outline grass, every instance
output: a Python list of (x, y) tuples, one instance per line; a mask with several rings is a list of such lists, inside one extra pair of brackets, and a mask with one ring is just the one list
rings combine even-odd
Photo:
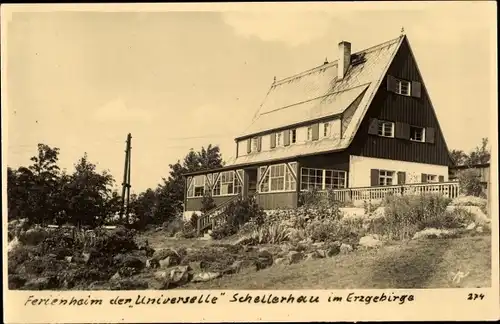
[[(196, 284), (190, 283), (180, 289), (348, 289), (419, 288), (458, 288), (489, 287), (491, 283), (491, 236), (475, 236), (449, 239), (433, 239), (389, 244), (378, 250), (371, 250), (359, 251), (346, 255), (339, 255), (333, 258), (314, 260), (287, 266), (278, 265), (261, 271), (222, 277), (209, 282)], [(452, 281), (453, 276), (458, 270), (468, 275), (458, 283)]]

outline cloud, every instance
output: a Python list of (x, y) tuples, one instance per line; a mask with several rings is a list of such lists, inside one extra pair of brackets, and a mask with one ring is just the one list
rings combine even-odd
[(283, 42), (292, 46), (296, 46), (307, 43), (324, 36), (328, 31), (334, 19), (331, 13), (316, 11), (297, 12), (294, 11), (290, 12), (224, 12), (222, 16), (224, 22), (232, 27), (236, 34), (246, 37), (257, 37), (264, 41), (276, 41)]
[(149, 111), (142, 109), (132, 108), (128, 107), (121, 99), (116, 99), (109, 102), (96, 110), (93, 116), (97, 121), (104, 122), (126, 122), (130, 121), (137, 122), (148, 122), (152, 120), (152, 117)]

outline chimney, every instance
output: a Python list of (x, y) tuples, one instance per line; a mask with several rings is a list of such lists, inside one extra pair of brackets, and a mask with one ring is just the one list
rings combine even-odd
[(351, 43), (350, 43), (346, 41), (343, 41), (339, 43), (339, 48), (338, 69), (338, 80), (342, 80), (345, 76), (351, 62), (350, 63), (351, 55)]

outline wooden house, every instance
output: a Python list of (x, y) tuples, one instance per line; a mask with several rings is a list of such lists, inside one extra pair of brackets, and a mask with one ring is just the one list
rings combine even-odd
[(343, 41), (338, 44), (338, 59), (284, 79), (274, 81), (254, 119), (243, 133), (235, 139), (236, 159), (223, 168), (186, 174), (185, 218), (201, 209), (203, 195), (210, 194), (219, 207), (239, 195), (254, 195), (259, 205), (267, 210), (297, 207), (300, 192), (314, 189), (321, 190), (336, 189), (344, 198), (355, 190), (394, 188), (410, 184), (422, 187), (431, 183), (447, 185), (450, 160), (447, 146), (422, 76), (406, 35), (351, 54), (351, 43)]

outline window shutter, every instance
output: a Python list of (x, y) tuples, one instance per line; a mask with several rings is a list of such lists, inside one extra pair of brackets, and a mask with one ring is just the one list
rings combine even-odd
[(411, 84), (411, 96), (419, 98), (421, 97), (421, 83), (416, 81), (412, 81)]
[(286, 146), (290, 145), (290, 137), (291, 133), (290, 130), (285, 130), (284, 133), (284, 146)]
[(395, 124), (395, 137), (400, 139), (404, 139), (408, 140), (410, 137), (410, 125), (405, 123), (397, 122)]
[(426, 183), (427, 181), (427, 174), (423, 173), (421, 175), (421, 183)]
[(261, 151), (262, 141), (262, 137), (260, 137), (262, 136), (258, 137), (257, 142), (257, 151), (259, 152)]
[(435, 141), (435, 129), (430, 127), (427, 127), (425, 133), (425, 142), (428, 143), (432, 143), (432, 145)]
[(249, 139), (247, 139), (247, 153), (251, 153), (251, 144), (252, 146), (251, 140), (252, 142), (251, 138)]
[(397, 175), (398, 179), (397, 177), (398, 185), (404, 185), (406, 182), (406, 173), (404, 172), (398, 172)]
[(368, 134), (375, 135), (379, 134), (378, 133), (378, 119), (374, 118), (371, 118), (368, 130)]
[(379, 184), (379, 170), (377, 169), (371, 169), (371, 175), (370, 173), (371, 182), (370, 180), (371, 186), (378, 186)]
[(312, 127), (312, 140), (318, 140), (319, 138), (319, 124), (314, 124)]
[(439, 178), (439, 182), (444, 182), (444, 176), (440, 175)]
[(270, 146), (271, 148), (275, 148), (276, 146), (276, 133), (274, 133), (270, 135)]
[(387, 75), (387, 90), (393, 92), (397, 92), (398, 85), (397, 83), (397, 79), (394, 77), (390, 75)]

